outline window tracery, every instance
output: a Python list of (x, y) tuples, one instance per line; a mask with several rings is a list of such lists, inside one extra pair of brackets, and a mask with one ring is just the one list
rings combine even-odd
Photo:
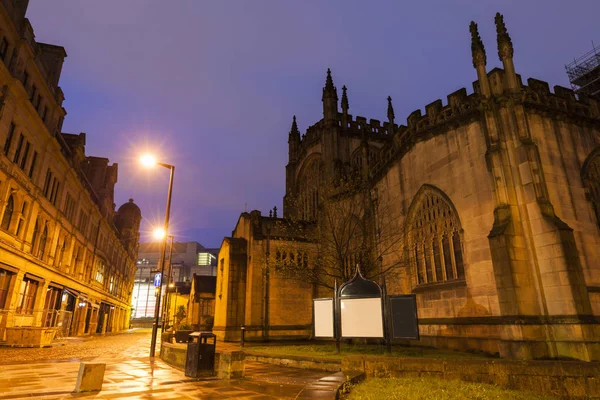
[(452, 206), (443, 194), (436, 189), (425, 187), (417, 196), (409, 222), (408, 234), (411, 264), (416, 271), (417, 285), (465, 279), (461, 234), (462, 231), (459, 220)]
[(302, 169), (299, 181), (299, 191), (298, 195), (300, 212), (300, 216), (302, 220), (315, 221), (317, 218), (319, 203), (319, 189), (321, 173), (320, 157), (314, 157), (313, 159), (308, 161), (306, 165)]

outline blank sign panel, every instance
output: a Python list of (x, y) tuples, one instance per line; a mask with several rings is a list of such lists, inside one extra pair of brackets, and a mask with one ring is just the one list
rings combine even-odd
[(334, 336), (333, 302), (333, 299), (313, 299), (314, 309), (314, 327), (315, 337), (328, 337), (330, 338)]
[(396, 296), (390, 296), (390, 316), (392, 323), (392, 339), (419, 339), (419, 333), (417, 313), (416, 303), (416, 299), (415, 295), (400, 295)]
[(340, 315), (341, 319), (341, 331), (342, 337), (363, 337), (384, 338), (381, 298), (364, 298), (362, 299), (343, 299), (340, 301), (341, 305)]

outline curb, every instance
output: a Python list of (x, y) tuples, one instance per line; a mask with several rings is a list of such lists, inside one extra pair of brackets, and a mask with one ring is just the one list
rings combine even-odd
[(296, 396), (295, 400), (318, 399), (322, 400), (327, 399), (335, 400), (339, 399), (342, 393), (346, 392), (348, 385), (355, 384), (365, 379), (365, 373), (357, 371), (345, 373), (341, 371), (320, 379), (309, 384)]

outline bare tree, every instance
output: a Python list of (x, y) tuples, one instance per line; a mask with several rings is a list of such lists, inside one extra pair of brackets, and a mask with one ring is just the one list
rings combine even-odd
[[(350, 279), (354, 274), (356, 265), (359, 264), (363, 275), (371, 279), (376, 279), (401, 266), (403, 262), (400, 256), (404, 238), (400, 224), (394, 219), (388, 209), (390, 203), (380, 204), (375, 191), (371, 190), (367, 183), (355, 173), (324, 182), (322, 179), (319, 186), (317, 217), (315, 221), (305, 221), (299, 216), (288, 216), (279, 222), (279, 230), (285, 233), (286, 239), (275, 254), (271, 254), (272, 259), (271, 264), (285, 278), (296, 279), (333, 289), (335, 279), (339, 284)], [(299, 241), (310, 242), (313, 249), (309, 262), (306, 253), (299, 251)], [(293, 208), (301, 209), (306, 199), (301, 195), (291, 200)], [(386, 257), (385, 269), (382, 261)], [(394, 257), (386, 258), (394, 252)]]

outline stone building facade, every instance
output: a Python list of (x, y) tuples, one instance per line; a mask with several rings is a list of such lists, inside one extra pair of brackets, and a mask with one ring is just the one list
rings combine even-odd
[(0, 104), (0, 248), (0, 340), (4, 340), (8, 330), (58, 327), (61, 335), (78, 335), (119, 331), (128, 327), (131, 297), (136, 266), (141, 210), (130, 200), (115, 211), (114, 192), (118, 169), (117, 163), (110, 165), (107, 158), (92, 157), (85, 154), (86, 135), (61, 133), (61, 128), (66, 112), (62, 106), (64, 95), (58, 84), (65, 53), (63, 47), (36, 42), (31, 24), (25, 16), (28, 1), (2, 0), (0, 8), (0, 86), (2, 93)]
[[(483, 352), (524, 359), (569, 357), (584, 360), (600, 360), (600, 100), (557, 86), (551, 92), (548, 83), (531, 78), (524, 83), (513, 65), (513, 45), (500, 14), (496, 14), (498, 56), (504, 67), (486, 70), (486, 53), (475, 23), (470, 24), (472, 59), (477, 78), (470, 94), (463, 88), (449, 95), (445, 105), (439, 99), (409, 115), (405, 126), (396, 124), (393, 107), (388, 97), (388, 122), (350, 116), (347, 90), (344, 86), (339, 110), (337, 92), (329, 71), (323, 93), (323, 118), (301, 135), (294, 121), (289, 137), (289, 162), (286, 168), (286, 194), (284, 200), (284, 217), (318, 221), (322, 206), (322, 176), (334, 178), (350, 170), (367, 184), (366, 205), (373, 221), (366, 229), (374, 242), (378, 242), (382, 222), (400, 237), (393, 250), (380, 259), (390, 294), (416, 293), (421, 345)], [(240, 324), (255, 325), (253, 312), (263, 310), (256, 328), (258, 337), (268, 337), (264, 331), (276, 326), (278, 337), (301, 335), (310, 337), (311, 299), (322, 293), (304, 282), (276, 281), (277, 272), (265, 265), (264, 257), (269, 251), (264, 232), (271, 220), (256, 212), (242, 215), (231, 238), (225, 238), (219, 255), (215, 331), (233, 340)], [(318, 245), (279, 237), (280, 241), (305, 246), (308, 253)]]

